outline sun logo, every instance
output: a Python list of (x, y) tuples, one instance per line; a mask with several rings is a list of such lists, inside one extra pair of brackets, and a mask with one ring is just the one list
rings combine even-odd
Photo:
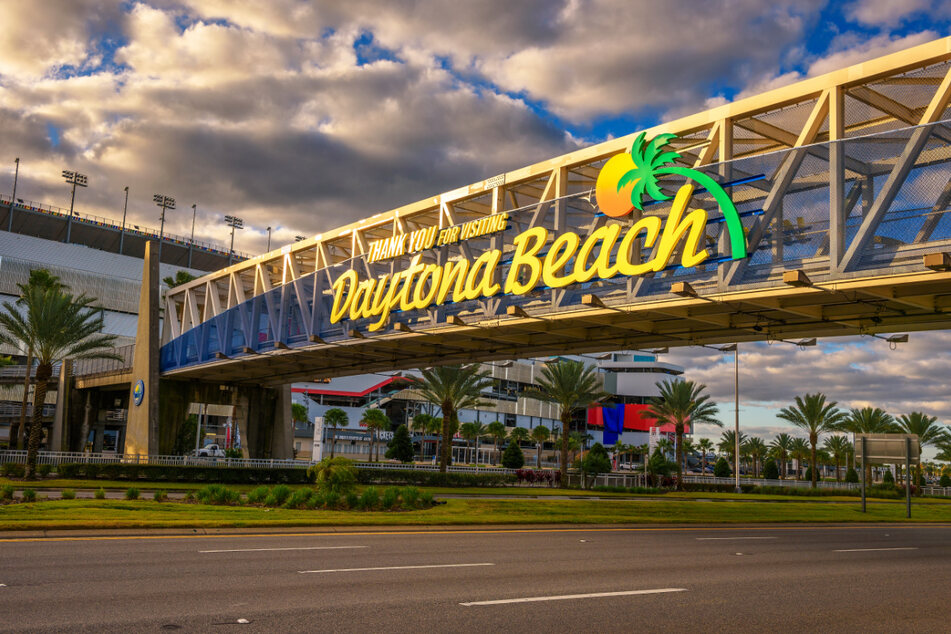
[[(598, 175), (595, 192), (599, 209), (607, 216), (617, 218), (627, 215), (635, 208), (642, 211), (644, 195), (655, 201), (664, 201), (672, 199), (659, 188), (658, 175), (671, 174), (683, 176), (708, 191), (716, 200), (725, 219), (730, 238), (732, 260), (746, 258), (746, 242), (740, 217), (732, 201), (721, 185), (708, 175), (695, 169), (680, 166), (673, 163), (681, 156), (676, 152), (663, 150), (677, 136), (673, 134), (660, 134), (645, 144), (646, 134), (642, 132), (635, 140), (629, 152), (616, 155), (607, 161)], [(689, 188), (689, 192), (682, 192), (689, 197), (695, 186), (687, 182), (680, 189)]]

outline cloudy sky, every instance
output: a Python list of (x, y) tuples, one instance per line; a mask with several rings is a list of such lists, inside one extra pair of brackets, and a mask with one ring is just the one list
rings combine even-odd
[[(77, 210), (109, 217), (121, 216), (124, 186), (130, 186), (129, 213), (133, 223), (158, 226), (158, 211), (150, 201), (155, 192), (176, 197), (179, 209), (169, 214), (168, 231), (186, 236), (190, 231), (192, 203), (198, 204), (196, 238), (224, 242), (223, 214), (243, 216), (247, 229), (235, 238), (238, 250), (263, 252), (268, 224), (275, 228), (274, 243), (283, 243), (577, 148), (753, 93), (950, 34), (951, 3), (940, 0), (773, 1), (751, 0), (542, 0), (469, 2), (246, 0), (34, 0), (0, 0), (0, 192), (12, 189), (14, 157), (21, 157), (18, 197), (68, 207), (70, 194), (60, 170), (73, 169), (89, 175), (89, 188), (78, 193)], [(882, 341), (839, 341), (803, 352), (787, 345), (751, 346), (742, 356), (744, 417), (771, 436), (775, 409), (797, 393), (821, 388), (846, 405), (880, 404), (900, 413), (918, 407), (951, 421), (951, 397), (935, 377), (950, 377), (951, 334), (913, 334), (911, 343), (894, 352)], [(693, 350), (670, 355), (709, 385), (716, 399), (732, 401), (732, 378), (716, 354)]]

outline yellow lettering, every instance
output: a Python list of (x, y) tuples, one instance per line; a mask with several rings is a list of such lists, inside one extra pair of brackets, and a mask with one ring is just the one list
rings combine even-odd
[(443, 304), (452, 288), (452, 296), (454, 301), (459, 301), (464, 293), (465, 283), (469, 267), (469, 260), (458, 260), (445, 263), (439, 290), (436, 297), (435, 304)]
[(333, 303), (331, 311), (330, 322), (335, 323), (339, 322), (348, 311), (352, 302), (353, 297), (350, 292), (358, 283), (358, 276), (355, 270), (347, 270), (334, 281), (333, 288)]
[(640, 275), (651, 270), (651, 263), (632, 262), (631, 257), (634, 244), (642, 230), (646, 233), (644, 247), (649, 248), (653, 246), (661, 230), (662, 220), (656, 216), (646, 216), (637, 221), (626, 233), (618, 250), (616, 262), (616, 269), (620, 274), (629, 276)]
[(372, 303), (371, 310), (373, 316), (379, 316), (379, 319), (368, 327), (368, 331), (376, 331), (383, 327), (387, 320), (393, 308), (398, 302), (397, 293), (401, 279), (402, 274), (388, 275), (381, 277), (377, 284)]
[(440, 288), (440, 283), (443, 272), (442, 267), (432, 264), (426, 267), (417, 280), (414, 290), (412, 307), (415, 309), (424, 309), (431, 305)]
[(372, 316), (372, 310), (371, 306), (373, 291), (376, 284), (375, 280), (362, 280), (358, 285), (354, 293), (353, 300), (350, 306), (350, 319), (355, 320), (364, 317), (368, 317)]
[(490, 297), (501, 291), (501, 286), (493, 281), (495, 270), (501, 257), (501, 250), (490, 250), (482, 253), (473, 264), (466, 279), (466, 283), (462, 296), (463, 300), (475, 299), (479, 297)]
[(400, 292), (400, 309), (405, 311), (413, 309), (413, 302), (411, 298), (411, 290), (414, 283), (415, 276), (423, 271), (427, 266), (419, 262), (420, 255), (416, 255), (413, 259), (409, 268), (403, 274), (405, 280)]
[(558, 274), (565, 265), (574, 257), (580, 242), (579, 236), (572, 232), (567, 232), (555, 238), (544, 260), (542, 278), (545, 284), (553, 288), (561, 288), (573, 282), (573, 275), (559, 276)]
[[(548, 231), (543, 227), (534, 227), (516, 236), (513, 240), (513, 245), (515, 249), (505, 285), (505, 292), (518, 295), (529, 292), (537, 285), (542, 273), (542, 266), (537, 254), (546, 243), (548, 239)], [(523, 282), (522, 269), (527, 267), (528, 273)]]
[(688, 183), (682, 186), (678, 191), (673, 202), (670, 213), (665, 223), (663, 233), (655, 255), (651, 261), (651, 270), (656, 272), (661, 270), (667, 266), (671, 255), (685, 233), (690, 230), (684, 246), (680, 263), (685, 267), (693, 267), (707, 259), (708, 253), (705, 249), (698, 251), (699, 246), (704, 236), (708, 217), (706, 211), (699, 209), (695, 209), (682, 219), (683, 213), (693, 193), (694, 186)]
[[(614, 224), (598, 228), (589, 236), (580, 249), (575, 261), (573, 278), (575, 282), (586, 282), (596, 276), (603, 279), (607, 279), (613, 276), (617, 271), (617, 266), (611, 267), (609, 263), (611, 254), (620, 232), (620, 225)], [(594, 265), (588, 267), (587, 263), (597, 242), (602, 244)]]

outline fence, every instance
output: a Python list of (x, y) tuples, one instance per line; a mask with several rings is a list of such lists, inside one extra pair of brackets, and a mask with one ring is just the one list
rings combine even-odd
[[(811, 488), (811, 482), (809, 481), (750, 478), (740, 477), (740, 485), (768, 486), (790, 488)], [(735, 485), (735, 479), (689, 475), (684, 475), (684, 482), (695, 483), (725, 485)], [(857, 483), (835, 482), (818, 481), (817, 488), (832, 489), (839, 489), (847, 491), (858, 491), (861, 486)]]
[(923, 495), (937, 496), (946, 497), (951, 497), (951, 487), (930, 486), (926, 486), (921, 489)]
[[(0, 379), (14, 379), (22, 381), (26, 375), (26, 365), (12, 365), (10, 366), (4, 366), (0, 367)], [(53, 366), (53, 372), (51, 379), (59, 378), (58, 377), (60, 369), (60, 363)], [(35, 378), (37, 366), (33, 366), (30, 373), (31, 379)]]

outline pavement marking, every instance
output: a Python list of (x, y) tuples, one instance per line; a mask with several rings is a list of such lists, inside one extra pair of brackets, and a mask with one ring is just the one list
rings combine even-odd
[(742, 537), (702, 537), (694, 538), (698, 541), (715, 541), (738, 540), (773, 540), (778, 539), (778, 537), (770, 536), (746, 536)]
[(320, 550), (351, 549), (365, 549), (369, 546), (313, 546), (311, 547), (292, 547), (270, 548), (233, 549), (205, 550), (200, 550), (199, 553), (224, 553), (247, 552), (278, 551)]
[(345, 572), (368, 571), (397, 570), (420, 569), (447, 568), (490, 566), (496, 565), (493, 563), (467, 563), (463, 564), (449, 564), (427, 565), (394, 566), (390, 567), (377, 567), (338, 569), (311, 570), (299, 571), (300, 574), (319, 573), (328, 573)]
[(477, 606), (535, 602), (566, 600), (622, 596), (670, 593), (688, 591), (684, 588), (663, 588), (657, 589), (623, 591), (566, 595), (532, 597), (471, 602), (466, 602), (458, 604), (466, 607)]
[(919, 548), (917, 547), (891, 547), (887, 548), (869, 548), (847, 549), (843, 549), (835, 550), (832, 552), (864, 552), (887, 551), (893, 551), (916, 550)]

